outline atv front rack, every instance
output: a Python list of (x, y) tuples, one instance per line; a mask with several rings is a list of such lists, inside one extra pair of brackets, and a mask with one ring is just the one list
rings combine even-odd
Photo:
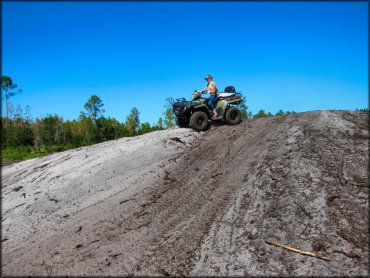
[(186, 99), (184, 98), (178, 98), (178, 100), (177, 98), (175, 102), (179, 103), (186, 102)]

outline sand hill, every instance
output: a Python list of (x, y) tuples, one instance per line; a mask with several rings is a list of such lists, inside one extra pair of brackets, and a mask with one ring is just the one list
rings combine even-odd
[[(369, 263), (369, 168), (369, 113), (341, 111), (314, 111), (285, 116), (245, 121), (236, 126), (213, 126), (209, 131), (198, 133), (192, 130), (176, 128), (98, 144), (2, 167), (2, 274), (28, 276), (41, 275), (96, 276), (133, 275), (156, 276), (211, 276), (260, 275), (289, 276), (308, 275), (323, 276), (344, 275), (349, 276), (368, 275)], [(327, 257), (329, 261), (296, 253), (267, 243), (273, 241)]]

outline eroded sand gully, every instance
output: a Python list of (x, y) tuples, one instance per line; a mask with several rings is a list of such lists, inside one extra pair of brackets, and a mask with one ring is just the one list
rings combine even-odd
[[(245, 275), (368, 275), (368, 162), (369, 126), (367, 113), (339, 111), (314, 111), (286, 116), (247, 121), (235, 126), (218, 126), (200, 134), (189, 129), (174, 129), (146, 134), (135, 138), (125, 138), (2, 167), (2, 275), (161, 275), (222, 276)], [(301, 249), (313, 251), (331, 257), (329, 262), (291, 252), (266, 244), (266, 238)]]

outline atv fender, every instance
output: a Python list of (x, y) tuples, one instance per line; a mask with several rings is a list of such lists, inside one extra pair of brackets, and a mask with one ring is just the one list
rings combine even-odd
[(224, 100), (221, 100), (217, 102), (216, 109), (218, 114), (223, 116), (228, 103), (228, 102)]
[(222, 108), (224, 110), (226, 107), (228, 103), (228, 102), (224, 100), (221, 100), (217, 102), (217, 106), (215, 107), (220, 108)]

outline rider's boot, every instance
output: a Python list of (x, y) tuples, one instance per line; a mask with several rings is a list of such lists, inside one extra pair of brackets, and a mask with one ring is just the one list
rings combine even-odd
[(217, 112), (217, 111), (216, 107), (213, 111), (213, 115), (212, 120), (216, 120), (221, 118), (223, 118), (219, 116)]

